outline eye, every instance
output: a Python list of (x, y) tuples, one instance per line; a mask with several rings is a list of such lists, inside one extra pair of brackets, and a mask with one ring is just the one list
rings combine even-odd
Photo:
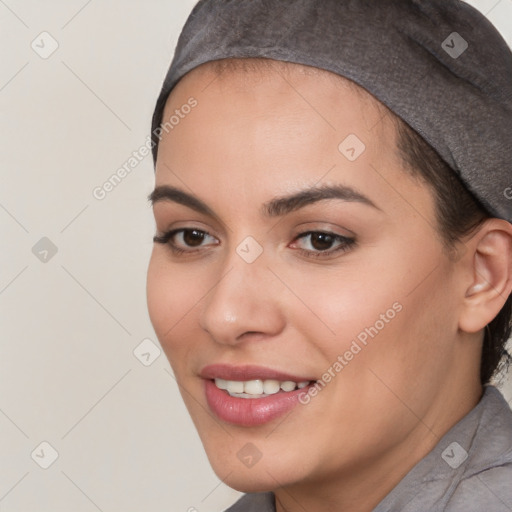
[(307, 232), (298, 236), (290, 247), (299, 249), (304, 254), (307, 256), (327, 256), (342, 251), (348, 251), (355, 243), (355, 239), (346, 237), (332, 233), (326, 232)]
[(218, 240), (207, 232), (202, 230), (182, 228), (180, 229), (172, 230), (160, 236), (155, 236), (153, 240), (156, 243), (169, 245), (172, 250), (177, 253), (189, 252), (193, 252), (199, 248), (219, 244)]

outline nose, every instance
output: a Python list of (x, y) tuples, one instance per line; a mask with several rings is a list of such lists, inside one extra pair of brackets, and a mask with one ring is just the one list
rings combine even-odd
[(278, 334), (284, 329), (285, 319), (278, 287), (275, 278), (262, 260), (248, 264), (235, 254), (228, 264), (224, 267), (224, 271), (202, 303), (202, 309), (200, 315), (200, 324), (203, 329), (208, 332), (217, 343), (229, 345), (234, 345), (250, 339), (262, 339), (269, 338)]

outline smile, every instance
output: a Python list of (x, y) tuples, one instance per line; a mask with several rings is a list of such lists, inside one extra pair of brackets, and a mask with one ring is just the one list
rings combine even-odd
[(304, 388), (310, 384), (310, 381), (303, 381), (298, 383), (290, 380), (282, 381), (271, 379), (262, 380), (262, 379), (243, 381), (228, 380), (217, 378), (214, 381), (217, 388), (221, 390), (225, 390), (230, 396), (240, 398), (249, 399), (262, 398), (279, 393), (285, 393)]
[(266, 367), (250, 365), (236, 366), (220, 364), (213, 364), (202, 369), (200, 376), (204, 381), (204, 390), (206, 402), (211, 412), (222, 421), (239, 426), (253, 427), (265, 424), (286, 414), (300, 403), (299, 398), (302, 394), (307, 393), (309, 389), (316, 381), (309, 376), (293, 375)]

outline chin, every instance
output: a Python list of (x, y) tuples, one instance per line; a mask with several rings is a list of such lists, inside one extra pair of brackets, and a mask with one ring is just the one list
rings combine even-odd
[(278, 486), (274, 480), (268, 478), (268, 474), (266, 481), (257, 481), (253, 479), (248, 474), (245, 478), (237, 476), (230, 475), (227, 479), (224, 480), (224, 483), (231, 488), (237, 491), (245, 493), (256, 493), (273, 491)]
[[(215, 471), (214, 467), (215, 474), (228, 486), (240, 492), (247, 493), (255, 493), (272, 491), (278, 487), (281, 487), (274, 478), (264, 471), (256, 471), (254, 468), (238, 472), (234, 471), (226, 477), (226, 470)], [(277, 479), (280, 483), (279, 477)]]
[[(294, 465), (279, 464), (279, 460), (274, 457), (263, 457), (251, 466), (248, 460), (245, 464), (242, 456), (246, 453), (241, 450), (236, 452), (216, 450), (216, 453), (210, 453), (207, 449), (207, 455), (213, 470), (220, 480), (230, 487), (238, 491), (247, 493), (268, 492), (280, 487), (291, 485), (301, 480), (303, 475), (297, 474), (297, 467), (295, 464), (295, 471), (290, 470)], [(239, 452), (242, 451), (239, 459)]]

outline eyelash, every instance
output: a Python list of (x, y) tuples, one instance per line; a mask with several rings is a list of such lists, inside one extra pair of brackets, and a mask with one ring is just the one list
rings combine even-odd
[[(356, 243), (356, 239), (340, 235), (326, 231), (310, 231), (299, 234), (291, 244), (293, 244), (302, 239), (315, 235), (325, 235), (332, 238), (334, 243), (339, 242), (339, 245), (333, 249), (314, 251), (297, 248), (301, 255), (311, 258), (317, 258), (328, 257), (338, 253), (345, 253), (354, 247)], [(168, 245), (173, 254), (177, 256), (181, 256), (187, 254), (192, 254), (201, 250), (201, 248), (188, 250), (180, 248), (172, 241), (175, 236), (180, 233), (195, 232), (200, 234), (204, 237), (213, 236), (206, 231), (198, 229), (188, 228), (179, 228), (181, 229), (170, 230), (162, 235), (158, 235), (153, 238), (154, 242), (159, 244)]]
[(332, 238), (334, 243), (338, 242), (340, 244), (333, 249), (321, 251), (314, 251), (302, 249), (296, 249), (305, 257), (317, 258), (328, 257), (338, 253), (344, 253), (353, 248), (356, 243), (355, 238), (351, 238), (326, 231), (308, 231), (297, 236), (292, 243), (295, 243), (299, 240), (304, 239), (313, 235), (325, 235)]
[(213, 236), (206, 231), (198, 229), (188, 228), (181, 228), (179, 229), (171, 230), (167, 232), (160, 236), (156, 235), (153, 239), (154, 242), (159, 244), (168, 245), (174, 255), (178, 256), (186, 254), (195, 253), (202, 248), (196, 249), (187, 250), (176, 246), (172, 241), (173, 237), (179, 233), (194, 232), (200, 233), (204, 237), (209, 236)]

